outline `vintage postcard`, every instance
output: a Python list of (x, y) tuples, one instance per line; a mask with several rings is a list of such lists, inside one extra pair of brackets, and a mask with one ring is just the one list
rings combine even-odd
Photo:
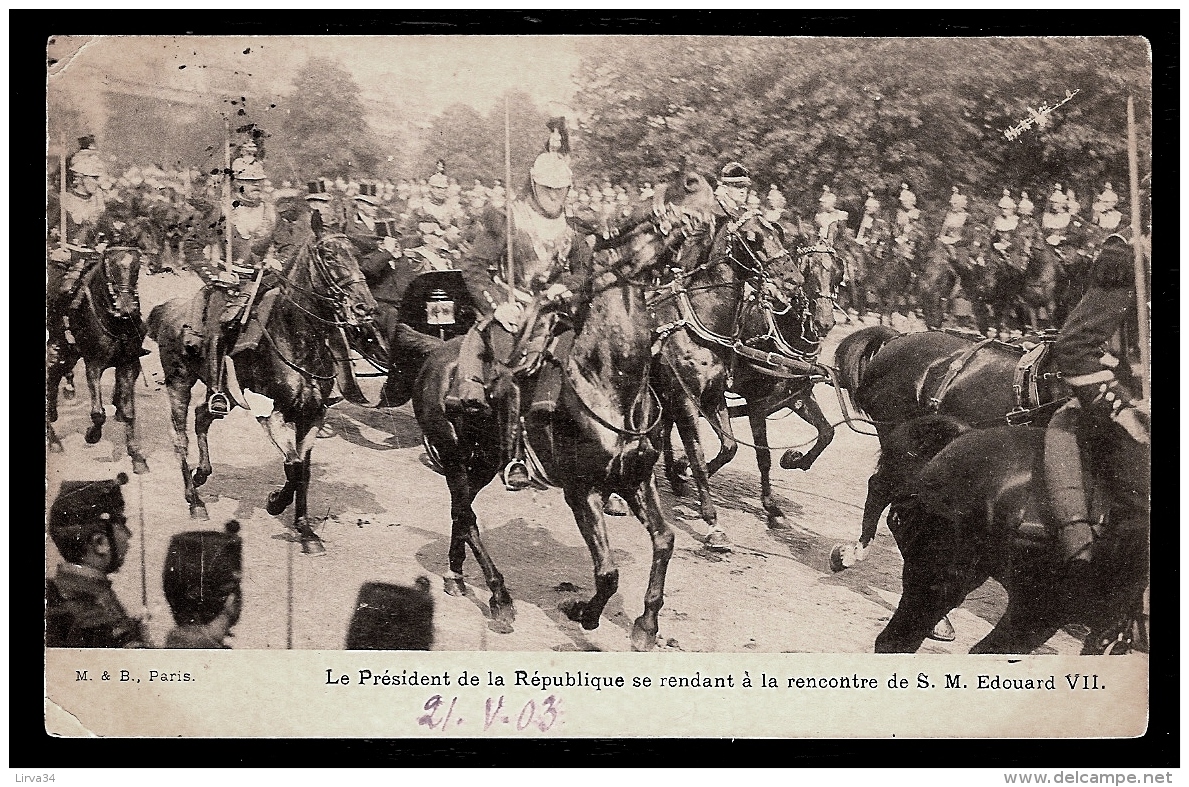
[(45, 728), (52, 735), (118, 737), (1139, 737), (1148, 725), (1152, 50), (1141, 37), (419, 36), (55, 36), (47, 41), (47, 412)]

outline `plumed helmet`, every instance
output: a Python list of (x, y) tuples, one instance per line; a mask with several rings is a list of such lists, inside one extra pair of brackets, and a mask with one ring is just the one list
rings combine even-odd
[(1023, 215), (1031, 215), (1034, 210), (1034, 205), (1030, 199), (1026, 191), (1022, 191), (1020, 200), (1018, 204), (1018, 212)]
[(572, 174), (570, 168), (560, 154), (548, 152), (539, 155), (535, 161), (530, 171), (530, 178), (534, 184), (548, 188), (564, 188), (572, 185)]
[(961, 194), (958, 186), (953, 186), (949, 203), (952, 209), (957, 210), (964, 210), (967, 204), (967, 198), (965, 195)]
[(1066, 196), (1065, 204), (1067, 209), (1072, 213), (1078, 213), (1081, 208), (1080, 204), (1077, 199), (1074, 190), (1071, 188), (1066, 191), (1065, 197)]
[(828, 185), (823, 186), (823, 193), (819, 198), (819, 202), (824, 209), (831, 210), (835, 205), (838, 197), (831, 191)]
[(436, 166), (435, 174), (430, 177), (428, 181), (429, 186), (435, 188), (445, 188), (449, 186), (449, 181), (445, 173), (445, 162), (442, 160), (438, 160)]
[(749, 170), (743, 165), (737, 162), (730, 162), (723, 167), (720, 172), (720, 182), (724, 184), (735, 186), (750, 186), (751, 182)]
[(110, 534), (111, 524), (124, 518), (125, 502), (120, 487), (128, 481), (127, 474), (121, 473), (113, 480), (87, 481), (62, 481), (58, 494), (50, 508), (48, 526), (51, 537), (64, 559), (75, 563), (84, 555), (89, 541), (94, 534)]
[(772, 185), (767, 195), (768, 204), (775, 209), (784, 209), (787, 205), (787, 200), (774, 183)]
[(911, 190), (908, 183), (905, 182), (901, 184), (901, 190), (898, 197), (899, 201), (904, 207), (909, 208), (915, 205), (916, 201), (915, 195)]
[(864, 208), (869, 212), (873, 213), (877, 211), (881, 208), (881, 203), (875, 196), (873, 191), (869, 191), (867, 194), (867, 198), (864, 204)]
[(234, 179), (241, 181), (260, 181), (265, 180), (265, 175), (263, 166), (258, 160), (240, 157), (236, 159), (232, 164), (232, 175)]
[(565, 116), (551, 117), (547, 122), (547, 127), (551, 133), (546, 143), (545, 151), (559, 154), (567, 157), (571, 152), (567, 125)]
[(102, 177), (107, 175), (106, 165), (95, 151), (89, 148), (78, 151), (70, 160), (69, 170), (77, 175), (92, 177)]
[(204, 625), (211, 622), (223, 609), (228, 596), (239, 590), (242, 576), (242, 542), (238, 534), (241, 525), (232, 519), (225, 525), (225, 531), (192, 531), (174, 535), (171, 539), (162, 575), (163, 590), (177, 625)]
[(998, 207), (1011, 210), (1016, 210), (1017, 204), (1010, 195), (1010, 190), (1006, 188), (1003, 191), (1003, 195), (998, 203)]
[(418, 577), (415, 588), (377, 582), (368, 582), (361, 587), (347, 634), (345, 647), (349, 650), (429, 650), (433, 641), (433, 625), (434, 603), (429, 591), (430, 586), (428, 578)]
[(1062, 189), (1061, 184), (1057, 183), (1054, 187), (1054, 190), (1049, 198), (1049, 202), (1056, 205), (1064, 204), (1067, 198), (1065, 193)]

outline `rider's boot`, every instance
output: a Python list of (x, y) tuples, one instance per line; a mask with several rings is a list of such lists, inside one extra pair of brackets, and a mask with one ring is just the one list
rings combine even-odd
[(502, 392), (499, 407), (501, 418), (501, 445), (504, 457), (509, 458), (501, 476), (507, 491), (519, 491), (531, 486), (531, 478), (525, 461), (523, 439), (520, 424), (520, 387), (508, 377), (501, 386)]
[(455, 413), (464, 412), (488, 412), (487, 393), (484, 384), (484, 376), (482, 355), (484, 348), (483, 335), (473, 327), (465, 336), (460, 346), (456, 374), (458, 395), (446, 395), (445, 402), (447, 412)]
[(217, 333), (208, 338), (206, 357), (207, 361), (207, 368), (206, 379), (208, 390), (207, 408), (211, 415), (220, 419), (231, 411), (231, 402), (224, 389), (223, 378), (223, 337)]
[(1094, 536), (1091, 526), (1081, 452), (1077, 437), (1081, 411), (1075, 399), (1053, 415), (1045, 434), (1044, 475), (1050, 509), (1057, 526), (1057, 544), (1063, 567), (1058, 602), (1063, 622), (1074, 624), (1074, 628), (1083, 630), (1085, 620), (1092, 616), (1097, 595), (1091, 563)]

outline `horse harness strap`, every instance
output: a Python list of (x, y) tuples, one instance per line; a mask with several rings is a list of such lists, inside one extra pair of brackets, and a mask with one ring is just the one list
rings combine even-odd
[(927, 401), (927, 409), (932, 413), (937, 413), (944, 397), (958, 376), (965, 368), (974, 355), (983, 348), (996, 342), (996, 339), (986, 339), (977, 343), (956, 357), (949, 363), (946, 373), (934, 395)]
[(1061, 378), (1060, 371), (1041, 371), (1048, 357), (1052, 340), (1043, 340), (1034, 347), (1026, 351), (1016, 366), (1013, 377), (1013, 392), (1016, 404), (1015, 409), (1006, 416), (1008, 425), (1025, 425), (1032, 422), (1032, 417), (1039, 409), (1050, 407), (1059, 407), (1069, 400), (1069, 396), (1042, 403), (1039, 388), (1038, 380), (1043, 379), (1047, 381)]

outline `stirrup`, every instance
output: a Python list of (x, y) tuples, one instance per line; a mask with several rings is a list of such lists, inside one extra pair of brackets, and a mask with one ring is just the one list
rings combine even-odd
[(214, 391), (208, 397), (207, 404), (207, 408), (211, 415), (215, 417), (220, 418), (228, 414), (231, 409), (231, 403), (227, 394), (222, 391)]
[[(527, 464), (522, 460), (518, 459), (514, 459), (506, 465), (501, 475), (501, 478), (507, 491), (520, 491), (529, 487), (532, 485), (531, 476)], [(517, 467), (523, 472), (523, 477), (512, 478), (512, 473)]]

